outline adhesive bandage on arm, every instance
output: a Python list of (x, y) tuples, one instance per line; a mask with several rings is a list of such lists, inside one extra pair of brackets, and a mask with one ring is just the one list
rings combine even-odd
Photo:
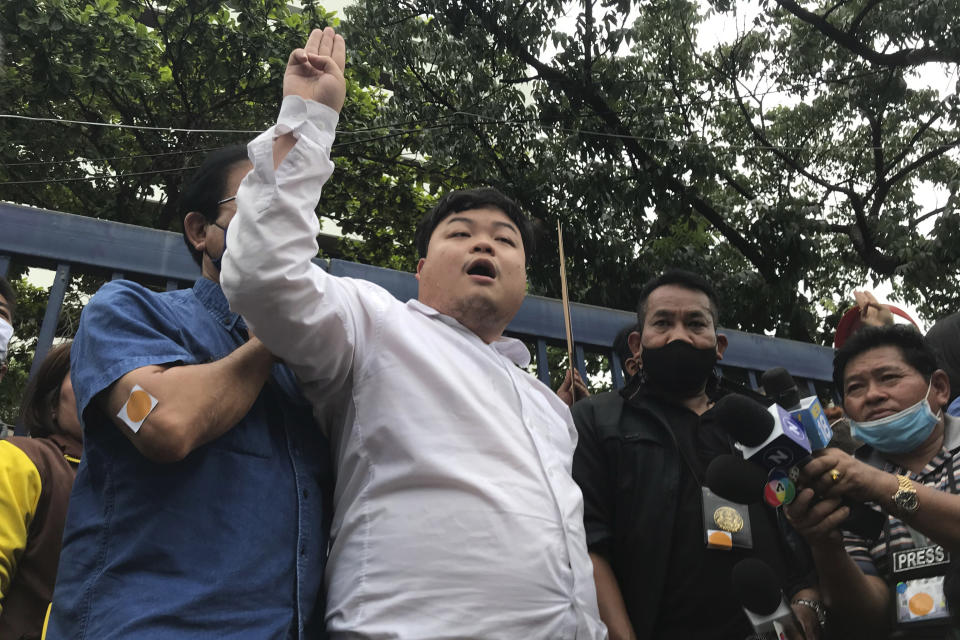
[(127, 400), (121, 408), (117, 416), (130, 428), (132, 432), (137, 433), (141, 427), (143, 423), (158, 404), (158, 400), (139, 385), (135, 385), (132, 390)]

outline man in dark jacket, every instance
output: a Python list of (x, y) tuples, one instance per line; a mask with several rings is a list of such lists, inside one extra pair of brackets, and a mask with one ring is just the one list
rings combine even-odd
[[(584, 492), (586, 535), (595, 574), (601, 616), (609, 629), (611, 639), (654, 638), (713, 638), (723, 640), (746, 638), (754, 632), (731, 590), (731, 568), (744, 557), (760, 556), (783, 577), (792, 572), (791, 555), (777, 529), (776, 519), (763, 506), (724, 505), (703, 487), (705, 468), (715, 456), (732, 452), (731, 440), (715, 422), (710, 387), (715, 383), (714, 368), (727, 346), (726, 337), (717, 332), (718, 311), (715, 293), (707, 281), (689, 272), (670, 270), (644, 286), (638, 306), (638, 328), (629, 337), (630, 348), (642, 370), (621, 392), (601, 394), (575, 404), (571, 410), (580, 436), (572, 473)], [(708, 532), (721, 526), (712, 522), (715, 512), (724, 506), (737, 509), (746, 525), (730, 547), (720, 548), (707, 542)], [(812, 606), (794, 605), (810, 638), (818, 637), (818, 620)]]

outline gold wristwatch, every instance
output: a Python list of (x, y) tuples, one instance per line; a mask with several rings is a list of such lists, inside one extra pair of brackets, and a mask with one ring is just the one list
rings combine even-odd
[(894, 504), (901, 514), (907, 516), (911, 515), (918, 510), (919, 504), (916, 490), (910, 478), (906, 475), (896, 475), (899, 487), (897, 491), (892, 497)]

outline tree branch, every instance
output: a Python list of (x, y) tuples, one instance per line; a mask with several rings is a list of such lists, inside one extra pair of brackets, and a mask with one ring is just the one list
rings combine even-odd
[(815, 28), (830, 40), (872, 63), (879, 66), (914, 66), (929, 62), (941, 62), (950, 63), (960, 61), (960, 51), (950, 49), (944, 50), (932, 47), (924, 47), (916, 49), (903, 49), (890, 53), (878, 52), (848, 33), (838, 28), (823, 17), (805, 9), (793, 0), (774, 0), (777, 4), (804, 22)]
[(851, 22), (848, 32), (852, 35), (856, 33), (861, 23), (872, 9), (879, 5), (882, 0), (871, 0), (866, 3), (859, 13), (854, 18)]
[(606, 125), (609, 130), (617, 135), (626, 152), (637, 164), (637, 170), (641, 168), (655, 175), (666, 184), (667, 188), (689, 202), (694, 211), (701, 215), (769, 281), (776, 280), (775, 264), (764, 256), (746, 237), (725, 220), (722, 214), (705, 201), (702, 197), (670, 171), (656, 158), (639, 144), (638, 140), (603, 99), (592, 82), (587, 85), (577, 83), (560, 70), (541, 61), (521, 44), (509, 33), (499, 27), (497, 23), (477, 0), (471, 0), (466, 3), (485, 29), (496, 42), (535, 70), (543, 80), (556, 86), (574, 103), (582, 103), (588, 106)]

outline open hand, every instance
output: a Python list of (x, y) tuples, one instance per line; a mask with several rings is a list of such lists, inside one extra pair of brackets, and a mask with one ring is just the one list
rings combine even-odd
[(343, 71), (345, 67), (345, 45), (343, 37), (336, 34), (333, 28), (328, 27), (322, 30), (316, 28), (312, 31), (304, 48), (295, 49), (290, 55), (283, 81), (283, 97), (294, 95), (324, 104), (339, 113), (344, 103), (346, 90)]

